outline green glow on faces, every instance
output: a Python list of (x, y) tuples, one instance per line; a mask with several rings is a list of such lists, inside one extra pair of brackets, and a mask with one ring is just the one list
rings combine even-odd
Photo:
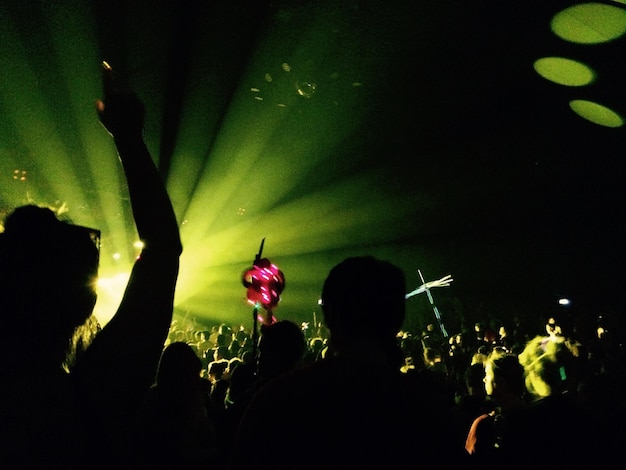
[(587, 120), (596, 124), (607, 127), (614, 128), (620, 127), (624, 125), (624, 119), (617, 113), (606, 107), (594, 102), (583, 100), (574, 100), (570, 102), (570, 108), (577, 114)]
[(626, 33), (626, 12), (623, 8), (597, 3), (587, 3), (572, 6), (555, 15), (551, 23), (552, 32), (564, 40), (582, 44), (595, 44), (607, 42), (615, 39)]
[(591, 68), (577, 61), (559, 57), (545, 57), (535, 61), (534, 66), (535, 71), (542, 77), (555, 83), (567, 86), (582, 86), (587, 85), (593, 82), (595, 78), (595, 73)]

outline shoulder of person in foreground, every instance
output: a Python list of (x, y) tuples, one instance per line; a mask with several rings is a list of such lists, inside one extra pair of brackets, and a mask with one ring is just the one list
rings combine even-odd
[[(461, 442), (455, 450), (455, 436), (446, 430), (451, 424), (451, 414), (419, 399), (428, 394), (417, 393), (414, 382), (399, 374), (387, 382), (376, 384), (375, 372), (356, 378), (351, 377), (342, 361), (324, 360), (293, 372), (268, 383), (255, 394), (239, 424), (231, 470), (260, 464), (290, 468), (297, 462), (297, 468), (343, 468), (356, 465), (402, 465), (414, 462), (416, 452), (428, 458), (460, 463), (466, 461)], [(320, 454), (311, 455), (302, 442), (317, 442), (325, 450)], [(272, 453), (263, 452), (275, 442), (280, 450)], [(267, 441), (258, 436), (267, 436)]]

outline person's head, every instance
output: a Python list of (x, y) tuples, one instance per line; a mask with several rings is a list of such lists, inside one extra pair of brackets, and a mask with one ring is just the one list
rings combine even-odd
[(526, 391), (524, 375), (524, 370), (516, 355), (499, 352), (492, 352), (484, 363), (485, 376), (484, 385), (486, 393), (497, 402), (501, 401), (503, 398), (512, 396), (520, 398), (524, 395)]
[(230, 340), (232, 336), (232, 329), (228, 324), (224, 323), (223, 323), (219, 325), (219, 329), (218, 331), (220, 335), (224, 335), (225, 337), (225, 341), (230, 341)]
[(562, 335), (562, 331), (555, 318), (554, 317), (550, 317), (547, 322), (546, 325), (546, 332), (551, 336), (557, 336)]
[(392, 263), (369, 256), (348, 258), (332, 268), (323, 285), (321, 303), (325, 323), (330, 331), (331, 337), (349, 337), (360, 336), (373, 339), (381, 338), (395, 339), (397, 332), (401, 329), (405, 316), (405, 300), (406, 290), (404, 273)]
[(176, 388), (195, 386), (199, 381), (202, 365), (201, 361), (192, 347), (188, 344), (184, 342), (173, 342), (166, 347), (162, 352), (157, 372), (156, 383), (159, 387)]
[(215, 361), (225, 359), (229, 359), (230, 357), (230, 352), (228, 347), (224, 345), (221, 345), (214, 348), (213, 349), (213, 360)]
[(485, 369), (483, 363), (478, 362), (467, 366), (467, 367), (464, 373), (464, 378), (467, 391), (468, 394), (474, 396), (480, 396), (484, 397), (486, 393), (485, 378)]
[(228, 389), (225, 401), (230, 405), (237, 402), (237, 400), (253, 387), (256, 379), (256, 368), (255, 364), (242, 362), (232, 372), (230, 376)]
[(33, 332), (37, 336), (44, 336), (41, 341), (56, 341), (60, 344), (71, 336), (73, 331), (91, 316), (96, 300), (96, 287), (99, 259), (99, 231), (60, 221), (52, 210), (32, 205), (17, 207), (6, 219), (0, 238), (0, 317), (3, 327)]
[(427, 365), (432, 365), (436, 363), (439, 363), (443, 361), (443, 355), (440, 349), (427, 347), (423, 352), (425, 361)]
[(482, 345), (477, 350), (472, 356), (471, 360), (471, 364), (478, 363), (480, 363), (484, 365), (484, 363), (488, 357), (490, 352), (486, 346)]
[(213, 384), (215, 381), (222, 380), (224, 376), (227, 371), (229, 365), (229, 361), (226, 359), (215, 360), (210, 362), (207, 369), (208, 371), (208, 377)]
[(236, 356), (228, 360), (229, 364), (227, 369), (227, 373), (228, 377), (230, 377), (236, 368), (243, 363), (242, 359)]
[(537, 398), (560, 394), (571, 389), (575, 376), (575, 358), (568, 346), (563, 336), (538, 336), (528, 342), (519, 357), (520, 362), (524, 369), (527, 391)]
[(258, 346), (258, 373), (260, 377), (270, 377), (282, 372), (289, 370), (298, 365), (302, 359), (306, 351), (306, 342), (304, 334), (299, 326), (294, 322), (287, 320), (282, 320), (275, 323), (261, 326), (261, 333)]

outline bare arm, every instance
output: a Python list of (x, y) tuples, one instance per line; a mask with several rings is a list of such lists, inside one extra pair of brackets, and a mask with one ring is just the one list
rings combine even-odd
[(144, 247), (132, 270), (131, 276), (116, 314), (97, 336), (81, 359), (75, 370), (80, 391), (105, 434), (104, 438), (119, 440), (116, 445), (123, 443), (123, 433), (139, 402), (154, 379), (159, 360), (172, 318), (174, 294), (182, 248), (175, 214), (161, 177), (143, 140), (144, 105), (134, 94), (118, 91), (110, 66), (103, 62), (104, 99), (96, 102), (99, 118), (114, 140), (127, 181), (135, 224)]
[(127, 181), (135, 223), (140, 237), (146, 245), (175, 252), (178, 256), (182, 250), (176, 218), (168, 195), (161, 178), (145, 145), (142, 134), (145, 114), (143, 103), (132, 93), (119, 90), (116, 86), (111, 67), (104, 61), (103, 66), (103, 79), (105, 98), (96, 102), (97, 110), (102, 123), (114, 139)]

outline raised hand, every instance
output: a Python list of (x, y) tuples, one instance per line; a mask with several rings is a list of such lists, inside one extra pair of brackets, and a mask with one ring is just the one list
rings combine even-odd
[(143, 104), (133, 92), (122, 89), (114, 75), (112, 67), (104, 60), (102, 63), (102, 79), (104, 94), (104, 98), (96, 100), (96, 107), (100, 120), (107, 130), (116, 138), (141, 135), (145, 119), (145, 108)]

